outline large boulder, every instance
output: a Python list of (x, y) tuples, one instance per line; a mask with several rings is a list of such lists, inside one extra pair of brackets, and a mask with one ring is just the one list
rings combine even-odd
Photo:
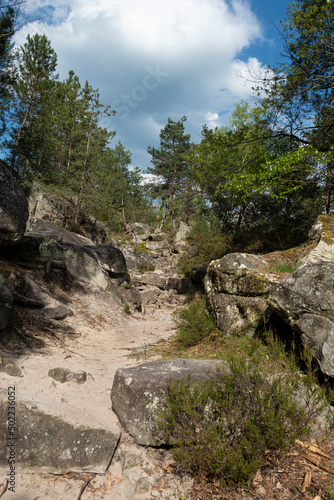
[(8, 167), (4, 161), (0, 160), (0, 245), (12, 245), (16, 244), (22, 239), (25, 229), (27, 220), (29, 215), (28, 210), (28, 204), (23, 190), (11, 174)]
[[(66, 473), (70, 471), (86, 471), (103, 473), (109, 465), (118, 443), (120, 435), (116, 429), (106, 429), (100, 424), (95, 424), (94, 416), (90, 416), (90, 425), (79, 424), (67, 417), (55, 415), (48, 412), (38, 404), (22, 400), (15, 400), (15, 389), (9, 387), (8, 391), (2, 390), (0, 394), (0, 438), (2, 443), (7, 443), (0, 450), (0, 464), (7, 468), (9, 457), (14, 458), (19, 467), (46, 469), (50, 472), (61, 473)], [(15, 408), (15, 412), (9, 412), (9, 408)]]
[[(166, 395), (170, 385), (180, 381), (194, 383), (201, 383), (223, 374), (230, 376), (232, 372), (227, 362), (212, 360), (180, 359), (172, 359), (147, 363), (138, 366), (120, 369), (116, 372), (111, 392), (112, 407), (125, 430), (132, 435), (138, 444), (149, 446), (173, 445), (161, 427), (161, 413), (166, 405)], [(316, 390), (305, 385), (298, 379), (293, 390), (293, 397), (296, 404), (311, 413), (313, 421), (311, 428), (312, 436), (317, 437), (323, 436), (328, 430), (330, 422), (328, 406)], [(263, 377), (263, 384), (268, 387), (273, 383), (275, 376)], [(207, 407), (207, 418), (218, 418), (214, 413), (210, 415), (210, 402)], [(246, 382), (245, 391), (249, 391)]]
[(103, 289), (107, 289), (110, 283), (110, 278), (120, 283), (125, 281), (129, 281), (129, 277), (124, 256), (120, 250), (111, 245), (82, 246), (67, 244), (62, 244), (52, 239), (45, 239), (40, 246), (40, 252), (42, 256), (64, 262), (67, 270), (73, 277), (88, 283), (96, 285)]
[(63, 228), (52, 222), (44, 220), (40, 218), (32, 217), (28, 221), (25, 234), (25, 238), (34, 238), (41, 241), (47, 238), (55, 238), (63, 243), (76, 245), (89, 246), (95, 246), (93, 241), (88, 238), (78, 234), (69, 231)]
[(268, 308), (267, 299), (278, 281), (276, 277), (266, 271), (269, 263), (262, 257), (250, 254), (236, 253), (226, 254), (222, 259), (213, 261), (209, 265), (204, 281), (206, 295), (211, 306), (218, 328), (223, 332), (230, 335), (243, 333), (252, 336)]
[(270, 307), (288, 323), (294, 331), (298, 333), (304, 346), (309, 349), (314, 357), (318, 362), (323, 373), (334, 378), (334, 262), (322, 262), (324, 263), (309, 264), (300, 268), (277, 285), (268, 301)]
[(169, 382), (174, 382), (180, 380), (186, 381), (190, 373), (193, 381), (201, 382), (207, 380), (211, 374), (215, 372), (218, 365), (224, 366), (222, 362), (210, 360), (180, 359), (151, 362), (138, 366), (120, 369), (116, 372), (111, 392), (112, 407), (124, 429), (133, 436), (138, 444), (149, 446), (159, 446), (166, 443), (163, 433), (158, 426), (158, 412), (164, 405)]

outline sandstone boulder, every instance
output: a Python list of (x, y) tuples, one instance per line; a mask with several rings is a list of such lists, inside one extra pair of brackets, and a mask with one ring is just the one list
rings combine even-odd
[(0, 245), (15, 245), (22, 239), (25, 229), (27, 220), (29, 215), (28, 210), (28, 203), (22, 188), (13, 177), (4, 161), (0, 160)]
[(309, 239), (315, 241), (316, 245), (301, 262), (301, 265), (305, 265), (323, 262), (334, 262), (334, 214), (328, 214), (319, 216), (309, 232)]
[(298, 333), (304, 346), (309, 349), (314, 357), (318, 362), (323, 373), (334, 378), (334, 262), (322, 262), (324, 263), (309, 264), (300, 268), (277, 285), (268, 301), (270, 307), (288, 323), (294, 331)]
[(120, 369), (116, 372), (111, 393), (112, 407), (124, 429), (133, 436), (138, 444), (149, 446), (158, 446), (164, 443), (163, 433), (158, 428), (157, 424), (159, 409), (165, 405), (165, 397), (169, 381), (186, 380), (190, 372), (194, 381), (202, 381), (207, 380), (211, 373), (215, 371), (216, 367), (220, 362), (209, 360), (181, 359), (175, 359), (166, 361), (157, 361), (134, 367)]
[(66, 244), (61, 244), (54, 240), (44, 240), (40, 246), (40, 252), (41, 256), (50, 257), (48, 258), (64, 262), (67, 270), (74, 278), (96, 285), (103, 289), (108, 287), (111, 279), (115, 280), (119, 282), (129, 281), (129, 277), (126, 266), (125, 259), (121, 251), (111, 245), (85, 246), (81, 246)]
[(175, 235), (174, 242), (174, 250), (176, 253), (180, 253), (185, 252), (189, 249), (189, 244), (187, 240), (187, 236), (189, 235), (190, 231), (190, 227), (182, 221), (181, 220), (178, 230)]
[(87, 246), (95, 246), (92, 240), (82, 235), (77, 234), (69, 231), (59, 226), (52, 222), (41, 219), (36, 217), (31, 217), (27, 224), (25, 236), (28, 237), (33, 237), (41, 242), (47, 238), (57, 239), (57, 241), (61, 241), (62, 243), (69, 244)]
[(226, 254), (222, 259), (213, 261), (209, 265), (204, 281), (206, 294), (214, 315), (218, 328), (223, 332), (230, 335), (243, 333), (252, 336), (255, 332), (268, 307), (267, 298), (279, 280), (274, 276), (266, 272), (268, 264), (265, 258), (255, 255), (239, 253)]
[[(232, 374), (231, 370), (227, 362), (211, 360), (181, 359), (151, 362), (134, 367), (120, 369), (116, 372), (111, 393), (112, 407), (125, 430), (130, 433), (138, 444), (149, 446), (171, 445), (159, 424), (161, 413), (166, 404), (166, 396), (169, 384), (181, 381), (193, 383), (201, 383), (218, 376), (220, 372), (228, 376)], [(311, 432), (313, 437), (319, 437), (325, 435), (329, 428), (330, 422), (328, 406), (316, 389), (303, 384), (298, 380), (294, 380), (292, 396), (296, 404), (307, 411), (312, 417)], [(263, 384), (268, 387), (273, 383), (275, 376), (263, 377)], [(210, 415), (210, 404), (207, 409), (207, 418), (218, 418), (214, 414)], [(247, 387), (247, 381), (244, 390), (248, 392), (251, 386)]]
[[(58, 473), (66, 473), (70, 471), (76, 471), (105, 472), (115, 451), (120, 436), (118, 431), (111, 428), (107, 429), (94, 423), (96, 419), (92, 416), (87, 416), (88, 425), (79, 424), (64, 416), (60, 416), (49, 413), (37, 404), (22, 399), (16, 400), (15, 411), (15, 422), (12, 434), (9, 433), (7, 424), (8, 416), (8, 392), (2, 390), (0, 397), (0, 438), (2, 443), (9, 443), (15, 436), (15, 461), (22, 468), (33, 468)], [(6, 446), (2, 446), (0, 450), (0, 465), (8, 468), (8, 461), (10, 449)]]

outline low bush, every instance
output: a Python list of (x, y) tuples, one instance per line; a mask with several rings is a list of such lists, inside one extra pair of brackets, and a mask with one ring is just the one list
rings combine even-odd
[[(314, 385), (307, 383), (307, 378), (302, 390), (303, 379), (297, 373), (295, 377), (280, 376), (274, 377), (269, 383), (255, 365), (235, 360), (230, 363), (231, 372), (220, 371), (215, 374), (205, 383), (193, 383), (190, 377), (187, 382), (178, 382), (169, 386), (166, 408), (161, 418), (160, 424), (173, 448), (174, 459), (188, 472), (217, 482), (222, 486), (233, 486), (247, 484), (259, 468), (264, 465), (269, 452), (284, 451), (298, 438), (307, 438), (316, 413), (322, 409)], [(306, 403), (303, 407), (296, 402), (296, 394), (302, 393)]]
[(216, 326), (211, 316), (206, 309), (206, 301), (205, 296), (199, 299), (195, 299), (177, 313), (175, 319), (177, 326), (177, 332), (176, 339), (179, 346), (185, 348), (193, 346), (197, 344), (206, 337), (216, 330)]
[(155, 265), (152, 263), (148, 263), (144, 261), (143, 261), (139, 263), (138, 267), (138, 271), (141, 273), (142, 273), (149, 271), (154, 271), (155, 269)]

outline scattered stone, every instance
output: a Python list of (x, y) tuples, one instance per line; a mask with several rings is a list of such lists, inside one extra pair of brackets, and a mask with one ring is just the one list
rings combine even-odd
[(19, 367), (11, 360), (7, 358), (3, 357), (0, 356), (0, 372), (4, 372), (8, 375), (18, 377), (22, 376), (22, 373)]
[(142, 477), (137, 481), (137, 483), (134, 496), (133, 495), (132, 500), (150, 500), (151, 496), (152, 486), (146, 478)]
[(124, 477), (128, 471), (133, 468), (140, 468), (141, 460), (140, 455), (131, 452), (126, 450), (122, 450), (121, 453), (121, 461), (122, 473)]
[(146, 352), (146, 347), (137, 347), (139, 348), (134, 348), (128, 356), (128, 359), (135, 359), (139, 361), (140, 360), (146, 360), (147, 350)]
[(51, 369), (49, 370), (48, 375), (54, 379), (55, 380), (61, 383), (70, 382), (75, 382), (79, 384), (81, 384), (85, 382), (87, 378), (87, 373), (84, 371), (74, 372), (68, 369), (57, 367), (58, 368)]
[(69, 316), (73, 316), (73, 311), (65, 306), (63, 305), (59, 305), (55, 307), (48, 307), (44, 308), (42, 312), (47, 316), (53, 319), (60, 320), (64, 319)]

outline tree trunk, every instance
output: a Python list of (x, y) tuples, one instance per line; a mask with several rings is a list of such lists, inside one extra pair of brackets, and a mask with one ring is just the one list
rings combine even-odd
[(32, 93), (30, 97), (26, 111), (16, 136), (16, 139), (13, 147), (13, 151), (11, 159), (11, 169), (13, 173), (15, 169), (15, 163), (17, 155), (17, 150), (21, 135), (21, 133), (27, 121), (33, 103), (34, 97), (34, 93)]
[(326, 191), (325, 206), (326, 214), (330, 213), (333, 184), (334, 178), (333, 165), (334, 164), (330, 163), (327, 166), (326, 187)]
[(80, 203), (83, 191), (84, 191), (84, 186), (86, 175), (88, 158), (89, 154), (90, 139), (91, 139), (93, 123), (94, 111), (94, 107), (91, 116), (91, 123), (87, 140), (86, 152), (84, 160), (83, 169), (81, 178), (81, 182), (78, 194), (77, 205), (76, 207), (74, 223), (77, 224), (78, 222), (80, 207)]

